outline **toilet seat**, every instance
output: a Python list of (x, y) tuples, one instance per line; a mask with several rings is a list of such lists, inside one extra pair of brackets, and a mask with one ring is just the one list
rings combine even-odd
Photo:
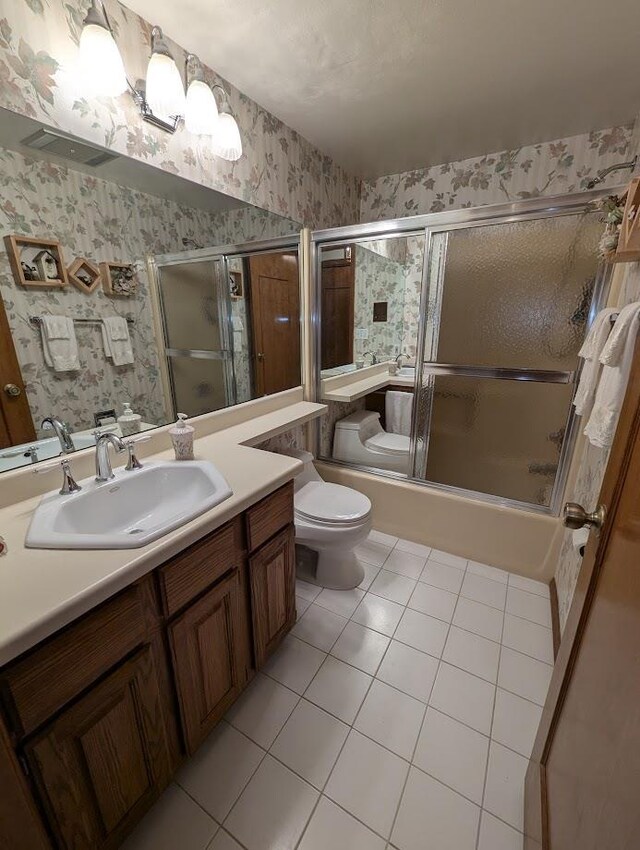
[(365, 440), (364, 445), (371, 450), (394, 456), (407, 456), (410, 451), (410, 437), (403, 435), (382, 431)]
[(371, 512), (371, 503), (369, 499), (359, 492), (345, 486), (317, 481), (311, 481), (295, 492), (294, 511), (297, 516), (304, 521), (325, 525), (333, 525), (343, 527), (358, 525), (368, 518)]

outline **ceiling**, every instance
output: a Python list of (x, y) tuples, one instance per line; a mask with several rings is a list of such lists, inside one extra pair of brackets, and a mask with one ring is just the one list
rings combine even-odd
[(125, 0), (125, 4), (153, 23), (161, 25), (168, 36), (195, 53), (221, 75), (352, 172), (369, 178), (602, 128), (632, 120), (640, 107), (640, 4), (635, 0), (473, 0), (182, 0)]

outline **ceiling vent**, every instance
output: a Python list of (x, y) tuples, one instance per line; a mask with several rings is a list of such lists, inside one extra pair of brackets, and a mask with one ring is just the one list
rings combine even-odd
[(21, 144), (29, 148), (57, 156), (86, 166), (95, 167), (99, 166), (118, 158), (118, 156), (92, 144), (49, 130), (40, 130), (22, 140)]

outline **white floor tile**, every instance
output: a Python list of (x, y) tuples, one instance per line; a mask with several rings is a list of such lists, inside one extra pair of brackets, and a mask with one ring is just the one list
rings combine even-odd
[(550, 590), (549, 585), (543, 582), (520, 576), (514, 574), (510, 574), (509, 583), (510, 586), (523, 590), (548, 598), (550, 597)]
[(303, 831), (319, 796), (316, 790), (274, 759), (267, 755), (223, 825), (248, 850), (273, 850), (278, 847), (284, 850), (293, 850)]
[(490, 748), (484, 802), (484, 808), (520, 831), (523, 831), (524, 811), (524, 783), (528, 760), (497, 743), (492, 741)]
[(353, 722), (370, 686), (372, 677), (332, 657), (328, 656), (309, 687), (305, 693), (304, 697), (349, 724)]
[(495, 641), (500, 642), (502, 633), (504, 615), (502, 611), (464, 597), (459, 597), (453, 620), (453, 624), (474, 633)]
[(385, 850), (386, 842), (342, 809), (335, 805), (328, 797), (322, 796), (299, 845), (298, 850)]
[(358, 586), (358, 588), (364, 591), (369, 590), (370, 586), (380, 570), (380, 567), (370, 564), (365, 561), (360, 561), (365, 573), (362, 581)]
[(507, 590), (507, 586), (499, 582), (471, 573), (467, 572), (461, 588), (461, 595), (465, 597), (504, 611)]
[(397, 756), (353, 730), (349, 736), (325, 789), (325, 794), (380, 835), (388, 838), (409, 765)]
[(412, 766), (402, 799), (392, 836), (392, 844), (401, 850), (475, 850), (476, 839), (480, 809), (475, 805), (416, 768)]
[(397, 543), (395, 548), (399, 550), (404, 551), (426, 558), (430, 556), (432, 550), (429, 546), (400, 538)]
[(523, 835), (506, 824), (496, 818), (487, 811), (482, 811), (479, 839), (478, 850), (523, 850)]
[(312, 603), (308, 600), (296, 594), (296, 609), (297, 619), (300, 619), (308, 608)]
[(226, 714), (226, 720), (233, 726), (265, 749), (269, 748), (299, 700), (299, 696), (295, 693), (272, 679), (262, 674), (258, 674), (246, 690)]
[(433, 560), (464, 570), (466, 569), (467, 563), (467, 559), (436, 549), (432, 549), (429, 557)]
[(373, 529), (368, 536), (368, 540), (373, 542), (380, 543), (390, 548), (394, 547), (398, 541), (398, 537), (382, 532)]
[(495, 687), (488, 682), (464, 671), (443, 662), (439, 668), (429, 705), (486, 735), (490, 733), (493, 708)]
[(482, 801), (489, 744), (489, 738), (432, 708), (428, 708), (413, 761), (421, 769), (479, 805)]
[(288, 635), (274, 654), (267, 662), (263, 668), (264, 672), (284, 685), (297, 693), (302, 694), (311, 681), (323, 662), (326, 654), (291, 635)]
[(467, 572), (473, 574), (481, 576), (507, 585), (510, 574), (506, 571), (480, 562), (470, 560), (468, 561)]
[(428, 700), (432, 689), (438, 667), (438, 661), (434, 658), (393, 639), (377, 672), (377, 678), (424, 702)]
[(507, 613), (505, 617), (503, 640), (504, 645), (549, 664), (554, 664), (553, 641), (552, 629)]
[(425, 704), (401, 692), (381, 681), (374, 680), (353, 727), (405, 759), (410, 760), (417, 740), (425, 709)]
[(446, 622), (411, 609), (406, 609), (395, 633), (394, 638), (417, 649), (439, 658), (443, 651), (449, 627)]
[(395, 549), (389, 556), (385, 562), (384, 569), (417, 580), (421, 575), (426, 562), (426, 558), (401, 550)]
[(518, 752), (528, 759), (530, 756), (539, 725), (542, 712), (541, 707), (516, 695), (498, 688), (496, 695), (493, 723), (491, 735), (494, 740)]
[(329, 652), (331, 648), (348, 622), (346, 618), (316, 604), (312, 604), (303, 616), (296, 624), (292, 630), (293, 635), (325, 652)]
[(551, 628), (552, 623), (551, 618), (551, 609), (549, 599), (514, 587), (509, 587), (507, 597), (507, 602), (506, 609), (508, 613), (521, 617), (546, 627)]
[(174, 850), (179, 847), (183, 850), (204, 850), (218, 829), (218, 824), (176, 784), (171, 784), (122, 846), (122, 850)]
[(358, 558), (376, 566), (382, 566), (391, 552), (393, 547), (367, 539), (363, 543), (356, 547), (355, 552)]
[(310, 583), (300, 579), (296, 579), (296, 595), (302, 597), (311, 603), (318, 596), (322, 589), (321, 587)]
[(348, 726), (303, 698), (298, 705), (271, 747), (270, 753), (311, 784), (319, 789), (323, 787), (337, 759), (349, 731)]
[(409, 601), (408, 606), (413, 609), (437, 618), (450, 623), (455, 609), (457, 598), (455, 594), (449, 592), (430, 585), (419, 582), (415, 588)]
[(493, 683), (497, 680), (500, 645), (483, 637), (452, 626), (449, 633), (443, 654), (443, 660), (453, 665)]
[(553, 667), (544, 663), (503, 646), (501, 654), (498, 678), (498, 685), (502, 688), (532, 701), (543, 707), (545, 701), (552, 673)]
[(441, 589), (457, 594), (459, 593), (465, 573), (461, 569), (437, 562), (433, 560), (428, 560), (420, 577), (420, 581)]
[(351, 621), (347, 625), (333, 647), (331, 654), (346, 663), (350, 664), (371, 675), (375, 674), (389, 644), (390, 638), (380, 633), (361, 625), (356, 622)]
[(208, 846), (207, 850), (243, 850), (240, 844), (223, 829), (220, 829), (216, 835), (212, 843)]
[(352, 620), (362, 625), (388, 636), (392, 636), (405, 610), (403, 606), (368, 592), (352, 616)]
[(370, 588), (370, 592), (382, 597), (390, 600), (402, 605), (406, 605), (418, 581), (382, 569), (373, 582)]
[(315, 600), (316, 604), (328, 609), (341, 616), (347, 618), (351, 617), (353, 613), (365, 595), (365, 591), (359, 588), (346, 591), (342, 590), (333, 590), (325, 588)]
[(176, 778), (182, 788), (219, 822), (222, 822), (265, 755), (264, 751), (246, 737), (223, 721), (213, 731), (179, 772)]

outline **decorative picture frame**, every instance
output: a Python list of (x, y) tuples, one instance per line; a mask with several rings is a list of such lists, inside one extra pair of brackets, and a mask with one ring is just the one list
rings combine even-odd
[(243, 276), (241, 272), (237, 271), (229, 271), (229, 283), (231, 299), (234, 300), (240, 300), (244, 297), (243, 284)]
[(134, 265), (130, 263), (108, 262), (102, 262), (100, 265), (100, 271), (102, 282), (104, 292), (108, 295), (116, 297), (132, 297), (136, 292), (138, 284), (137, 277)]
[(16, 284), (25, 287), (55, 289), (59, 289), (67, 286), (69, 282), (61, 244), (56, 240), (39, 239), (17, 234), (11, 234), (4, 237), (5, 244), (10, 265)]
[(67, 270), (69, 281), (78, 289), (88, 294), (92, 293), (98, 286), (101, 281), (101, 274), (99, 269), (90, 261), (83, 257), (77, 257)]

